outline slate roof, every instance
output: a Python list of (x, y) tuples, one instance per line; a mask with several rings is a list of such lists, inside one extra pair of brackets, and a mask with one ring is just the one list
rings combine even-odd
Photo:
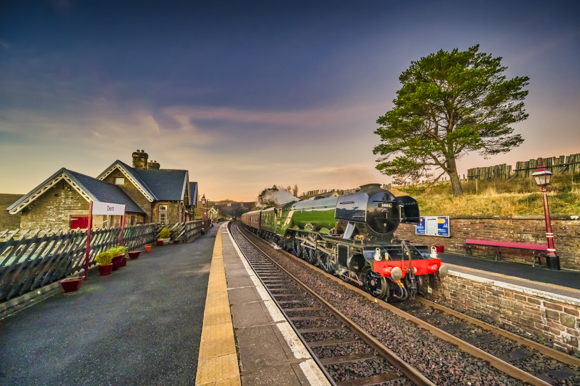
[(137, 169), (133, 168), (119, 160), (117, 160), (100, 174), (97, 178), (102, 180), (106, 176), (108, 171), (115, 166), (122, 168), (126, 173), (131, 175), (144, 190), (146, 190), (153, 200), (160, 201), (180, 201), (184, 200), (186, 184), (188, 181), (188, 170), (160, 169)]
[(106, 202), (126, 205), (126, 211), (134, 213), (145, 213), (121, 188), (115, 185), (107, 183), (86, 175), (69, 170), (65, 168), (61, 168), (38, 186), (22, 197), (6, 209), (9, 211), (16, 207), (22, 202), (32, 195), (46, 184), (63, 173), (64, 173), (73, 181), (78, 185), (80, 189), (86, 193), (93, 201)]
[(190, 205), (192, 206), (196, 206), (197, 208), (198, 188), (198, 183), (196, 182), (190, 182), (189, 185)]
[(184, 200), (185, 188), (188, 178), (188, 171), (184, 170), (159, 169), (155, 170), (141, 169), (133, 169), (135, 173), (137, 173), (147, 186), (154, 194), (157, 200), (162, 201), (177, 201)]
[(83, 186), (99, 201), (126, 205), (126, 212), (141, 213), (145, 213), (120, 187), (115, 185), (104, 182), (92, 177), (88, 176), (69, 170), (68, 172)]

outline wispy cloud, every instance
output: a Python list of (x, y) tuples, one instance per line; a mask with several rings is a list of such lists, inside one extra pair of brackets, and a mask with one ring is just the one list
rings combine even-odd
[(378, 105), (364, 105), (349, 107), (334, 107), (323, 109), (300, 110), (294, 111), (264, 111), (217, 107), (190, 107), (182, 106), (170, 107), (163, 109), (166, 115), (171, 116), (189, 117), (192, 121), (201, 120), (210, 120), (249, 123), (294, 126), (302, 126), (317, 127), (323, 125), (338, 124), (372, 114), (384, 108), (384, 104)]

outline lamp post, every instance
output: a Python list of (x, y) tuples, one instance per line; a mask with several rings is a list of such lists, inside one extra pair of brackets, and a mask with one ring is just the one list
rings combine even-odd
[(552, 173), (544, 167), (542, 159), (538, 158), (538, 167), (532, 175), (535, 179), (536, 184), (541, 187), (542, 192), (546, 227), (546, 236), (548, 245), (546, 259), (548, 268), (555, 270), (560, 270), (560, 265), (559, 258), (556, 254), (556, 251), (553, 239), (553, 235), (550, 218), (547, 194), (547, 187), (551, 181)]
[(206, 215), (205, 211), (206, 201), (205, 194), (204, 194), (201, 200), (202, 208), (202, 220), (205, 224)]

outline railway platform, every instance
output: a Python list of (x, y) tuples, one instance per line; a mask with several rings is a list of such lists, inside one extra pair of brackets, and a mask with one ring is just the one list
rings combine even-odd
[(50, 297), (2, 320), (0, 330), (0, 385), (192, 385), (195, 379), (209, 273), (214, 242), (218, 227), (214, 226), (203, 236), (190, 243), (152, 248), (151, 252), (141, 254), (138, 259), (128, 261), (127, 266), (106, 277), (91, 275), (78, 292), (67, 296), (58, 291)]
[(564, 296), (580, 300), (580, 271), (564, 270), (556, 271), (541, 267), (512, 262), (495, 261), (490, 259), (480, 258), (451, 253), (439, 253), (439, 256), (443, 262), (449, 266), (450, 271), (465, 275), (469, 275), (479, 277), (483, 279), (500, 282), (531, 289), (548, 294)]
[(233, 241), (226, 224), (222, 224), (218, 231), (215, 243), (210, 274), (196, 381), (196, 385), (326, 385), (328, 382), (300, 340), (277, 307)]

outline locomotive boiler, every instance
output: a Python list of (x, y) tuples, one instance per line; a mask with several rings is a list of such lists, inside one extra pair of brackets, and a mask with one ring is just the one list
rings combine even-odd
[(400, 223), (419, 224), (419, 209), (416, 200), (408, 196), (396, 197), (390, 192), (381, 188), (379, 184), (366, 184), (354, 193), (329, 197), (321, 196), (242, 214), (242, 223), (253, 232), (310, 263), (319, 267), (328, 273), (339, 276), (342, 280), (354, 282), (362, 286), (372, 295), (378, 298), (390, 300), (404, 300), (435, 285), (435, 281), (447, 274), (447, 268), (441, 264), (441, 260), (429, 254), (428, 247), (393, 240), (393, 235)]

